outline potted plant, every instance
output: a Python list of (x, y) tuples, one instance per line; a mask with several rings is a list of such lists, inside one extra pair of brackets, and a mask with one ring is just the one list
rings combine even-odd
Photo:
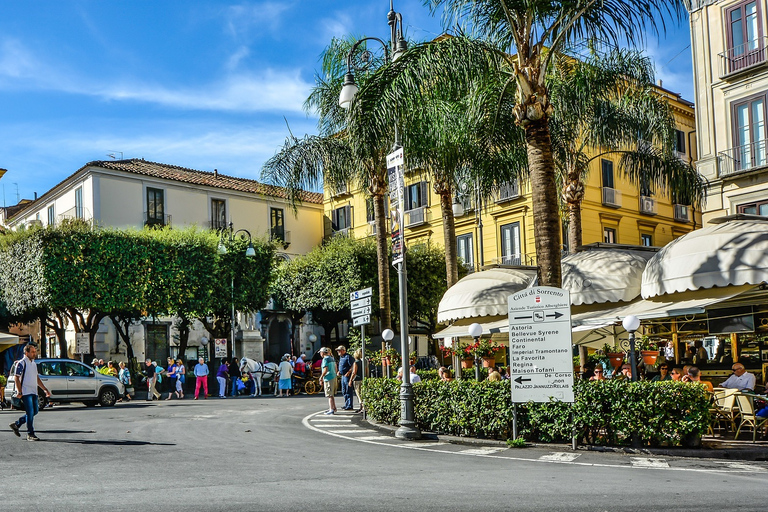
[[(483, 367), (488, 368), (495, 366), (495, 353), (504, 348), (504, 345), (494, 345), (490, 339), (478, 339), (475, 343), (468, 345), (463, 349), (465, 358), (473, 359), (478, 358), (482, 359), (483, 363)], [(470, 366), (465, 367), (471, 367), (471, 363)]]
[(622, 365), (624, 361), (625, 355), (623, 352), (618, 352), (616, 348), (609, 345), (605, 344), (603, 348), (603, 351), (608, 358), (609, 362), (614, 369), (616, 369)]
[(654, 366), (656, 362), (659, 355), (659, 350), (657, 344), (650, 339), (648, 335), (644, 335), (640, 337), (639, 343), (639, 347), (645, 366)]

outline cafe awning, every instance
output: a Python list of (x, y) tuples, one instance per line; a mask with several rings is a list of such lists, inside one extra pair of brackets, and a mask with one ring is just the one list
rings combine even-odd
[(643, 274), (641, 294), (644, 299), (693, 290), (745, 285), (750, 284), (755, 285), (768, 281), (768, 219), (752, 216), (737, 215), (713, 220), (714, 224), (691, 232), (673, 241), (660, 250), (648, 263)]
[(434, 334), (432, 337), (438, 339), (464, 337), (469, 337), (469, 326), (473, 323), (478, 322), (483, 328), (483, 335), (485, 336), (509, 332), (509, 321), (507, 316), (496, 316), (494, 317), (463, 319), (458, 321), (446, 328)]
[(657, 252), (605, 247), (595, 244), (595, 246), (570, 255), (562, 259), (562, 287), (570, 291), (572, 305), (613, 302), (628, 302), (640, 296), (642, 277), (647, 261)]
[(4, 350), (10, 346), (17, 345), (19, 344), (19, 336), (7, 333), (0, 332), (0, 350)]
[(502, 315), (506, 315), (508, 308), (508, 296), (517, 292), (529, 286), (535, 281), (537, 271), (525, 269), (495, 268), (467, 275), (446, 291), (440, 302), (437, 315), (438, 323), (442, 323), (465, 318), (478, 318)]

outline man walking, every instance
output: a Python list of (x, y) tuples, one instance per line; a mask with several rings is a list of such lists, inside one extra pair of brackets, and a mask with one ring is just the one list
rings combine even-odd
[(344, 400), (343, 410), (353, 410), (353, 394), (354, 390), (352, 385), (350, 385), (350, 376), (353, 365), (353, 359), (346, 351), (346, 349), (342, 344), (336, 348), (339, 358), (339, 372), (342, 376), (341, 383), (341, 389)]
[(160, 395), (156, 389), (157, 375), (156, 368), (150, 358), (145, 359), (145, 374), (147, 386), (147, 401), (151, 401), (154, 399), (159, 399)]
[(15, 377), (16, 397), (21, 399), (25, 411), (25, 415), (9, 425), (17, 437), (21, 437), (20, 431), (20, 427), (26, 423), (27, 425), (27, 441), (39, 441), (34, 430), (34, 417), (39, 411), (39, 403), (37, 389), (39, 386), (44, 391), (47, 397), (50, 397), (50, 393), (39, 377), (35, 360), (37, 356), (37, 346), (32, 343), (28, 343), (24, 349), (25, 356), (16, 366)]
[(204, 389), (204, 399), (207, 399), (208, 391), (208, 383), (207, 381), (209, 373), (209, 370), (202, 357), (200, 357), (197, 364), (194, 369), (194, 374), (196, 378), (195, 400), (197, 400), (199, 395), (201, 385)]

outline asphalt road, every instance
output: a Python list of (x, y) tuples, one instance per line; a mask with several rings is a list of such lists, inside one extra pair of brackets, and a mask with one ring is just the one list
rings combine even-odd
[(764, 510), (767, 463), (743, 463), (702, 459), (648, 458), (612, 453), (558, 451), (550, 449), (510, 449), (474, 447), (433, 441), (404, 442), (372, 429), (356, 415), (342, 414), (330, 417), (316, 414), (327, 406), (326, 400), (317, 395), (286, 398), (239, 398), (153, 402), (138, 401), (109, 408), (86, 408), (78, 404), (60, 406), (41, 412), (35, 425), (42, 442), (35, 443), (16, 438), (6, 425), (18, 415), (17, 411), (0, 413), (0, 444), (4, 458), (0, 501), (6, 510), (53, 510), (57, 511), (112, 510), (352, 511), (365, 510), (440, 511), (463, 510), (592, 510)]

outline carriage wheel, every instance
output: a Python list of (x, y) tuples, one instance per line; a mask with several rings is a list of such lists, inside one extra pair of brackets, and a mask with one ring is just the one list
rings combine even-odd
[(300, 394), (301, 391), (303, 386), (301, 381), (297, 379), (296, 379), (293, 384), (293, 394), (296, 395)]
[(316, 394), (318, 390), (316, 384), (314, 380), (309, 380), (305, 383), (304, 388), (305, 392), (310, 395)]

